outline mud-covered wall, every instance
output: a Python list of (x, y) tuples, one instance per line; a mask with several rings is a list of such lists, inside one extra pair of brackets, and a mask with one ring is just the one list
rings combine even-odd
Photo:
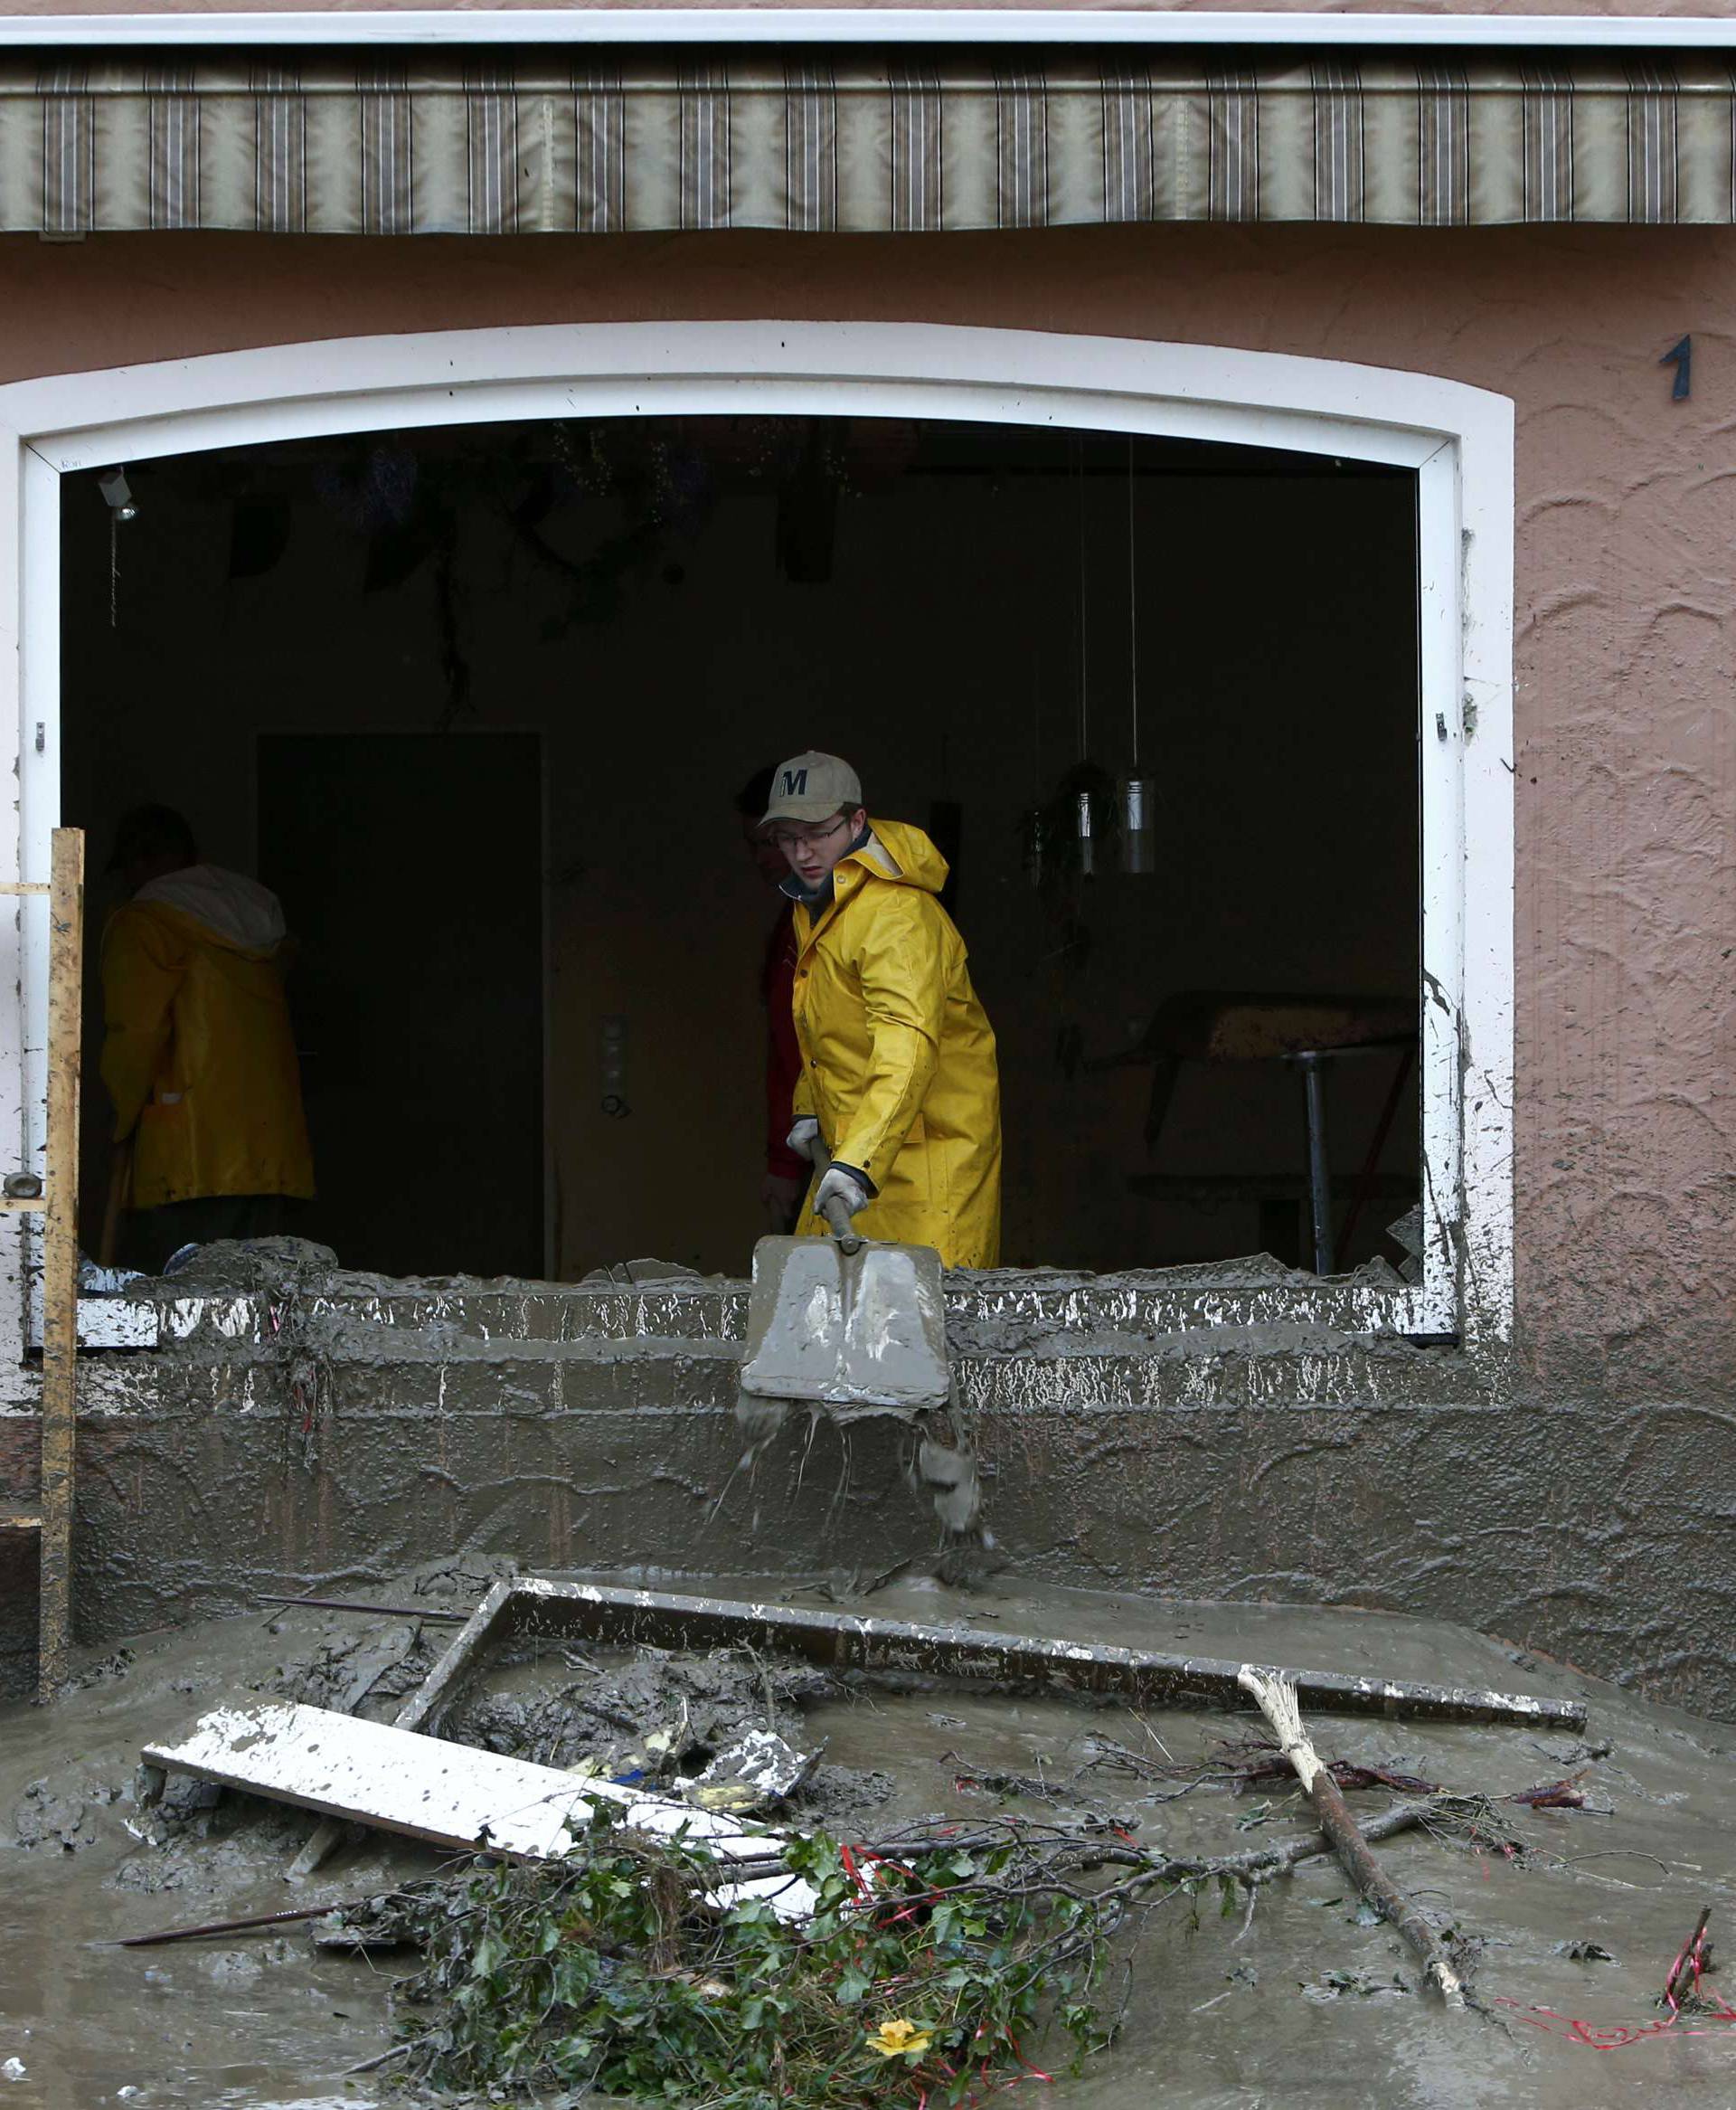
[[(316, 336), (501, 324), (727, 317), (912, 319), (1137, 336), (1308, 354), (1448, 375), (1511, 394), (1518, 409), (1516, 633), (1518, 1360), (1488, 1374), (1478, 1402), (1438, 1404), (1422, 1374), (1395, 1400), (1346, 1369), (1332, 1404), (1192, 1407), (1049, 1417), (1060, 1463), (1030, 1478), (1052, 1521), (1033, 1528), (1051, 1571), (1093, 1569), (1092, 1545), (1113, 1542), (1152, 1581), (1206, 1591), (1235, 1580), (1275, 1596), (1351, 1593), (1524, 1630), (1602, 1670), (1641, 1668), (1659, 1691), (1736, 1641), (1726, 1517), (1735, 1353), (1731, 1156), (1732, 617), (1728, 446), (1736, 322), (1736, 232), (1638, 227), (1458, 232), (1185, 227), (877, 239), (742, 235), (354, 242), (191, 236), (0, 242), (0, 367), (11, 377)], [(669, 1471), (669, 1419), (620, 1423), (622, 1450), (600, 1480)], [(204, 1419), (184, 1403), (187, 1439), (285, 1445), (283, 1415)], [(1694, 396), (1675, 404), (1658, 356), (1687, 331), (1696, 345)], [(257, 1520), (282, 1530), (264, 1465), (241, 1471)], [(451, 1436), (437, 1426), (401, 1432), (404, 1469)], [(552, 1483), (589, 1485), (581, 1450), (548, 1471)], [(180, 1470), (190, 1491), (214, 1466), (193, 1442)], [(126, 1485), (136, 1439), (119, 1434), (121, 1464), (92, 1471)], [(1707, 1668), (1694, 1695), (1705, 1705), (1724, 1674)], [(1075, 1469), (1088, 1450), (1108, 1462), (1093, 1481)]]
[[(1736, 1716), (1731, 1593), (1736, 1536), (1724, 1499), (1736, 1460), (1726, 1421), (1686, 1407), (1551, 1399), (1521, 1376), (1455, 1350), (1370, 1339), (1390, 1291), (1354, 1282), (1324, 1290), (1267, 1262), (1119, 1278), (1031, 1274), (953, 1278), (948, 1332), (986, 1471), (987, 1516), (1012, 1571), (1029, 1578), (1243, 1601), (1349, 1604), (1463, 1621), (1703, 1710)], [(80, 1453), (79, 1630), (90, 1643), (253, 1603), (257, 1592), (344, 1591), (455, 1550), (510, 1554), (526, 1567), (646, 1566), (689, 1573), (873, 1573), (935, 1546), (935, 1526), (899, 1477), (899, 1431), (884, 1423), (806, 1435), (798, 1415), (748, 1475), (732, 1413), (746, 1299), (741, 1284), (663, 1286), (220, 1300), (175, 1347), (87, 1365)], [(33, 1423), (0, 1417), (0, 1497), (31, 1492)], [(29, 1594), (20, 1590), (0, 1644), (0, 1681), (27, 1669)]]
[[(1516, 715), (1518, 1047), (1515, 1168), (1520, 1320), (1539, 1383), (1560, 1397), (1676, 1394), (1704, 1405), (1729, 1397), (1736, 1377), (1732, 1249), (1731, 932), (1736, 885), (1729, 424), (1736, 325), (1736, 232), (1572, 227), (1473, 232), (1188, 226), (929, 237), (783, 237), (771, 234), (403, 241), (109, 236), (71, 246), (0, 241), (0, 372), (5, 378), (315, 336), (500, 324), (710, 317), (913, 319), (1130, 335), (1300, 353), (1445, 374), (1513, 395), (1517, 408)], [(1694, 396), (1676, 404), (1657, 358), (1687, 330), (1697, 345)]]

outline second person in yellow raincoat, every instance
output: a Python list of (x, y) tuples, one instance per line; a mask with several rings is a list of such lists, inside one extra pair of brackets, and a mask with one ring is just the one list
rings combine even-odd
[(995, 1037), (967, 975), (966, 946), (939, 898), (948, 867), (925, 833), (911, 825), (868, 820), (856, 772), (839, 758), (810, 751), (777, 769), (763, 829), (788, 857), (797, 953), (792, 1005), (803, 1069), (795, 1093), (791, 1147), (805, 1155), (816, 1136), (832, 1157), (832, 1168), (815, 1187), (801, 1228), (816, 1235), (825, 1229), (817, 1211), (827, 1196), (841, 1196), (864, 1236), (935, 1247), (948, 1267), (988, 1268), (999, 1261), (1001, 1144)]
[(312, 1165), (283, 978), (284, 918), (276, 896), (254, 880), (201, 861), (187, 821), (172, 809), (145, 806), (123, 817), (110, 868), (120, 875), (131, 897), (108, 921), (101, 951), (106, 1031), (99, 1067), (115, 1108), (115, 1143), (130, 1157), (133, 1258), (154, 1272), (183, 1244), (272, 1235), (288, 1228), (288, 1205), (314, 1195)]

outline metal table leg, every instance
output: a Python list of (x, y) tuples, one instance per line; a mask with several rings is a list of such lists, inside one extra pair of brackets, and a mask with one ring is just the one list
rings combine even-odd
[(1327, 1057), (1320, 1052), (1300, 1052), (1293, 1058), (1302, 1071), (1305, 1091), (1315, 1272), (1321, 1276), (1331, 1274), (1334, 1264), (1331, 1179), (1326, 1140), (1326, 1064)]

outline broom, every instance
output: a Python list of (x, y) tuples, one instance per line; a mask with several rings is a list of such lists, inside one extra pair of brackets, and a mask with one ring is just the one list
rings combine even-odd
[(1438, 1935), (1418, 1908), (1400, 1892), (1380, 1867), (1326, 1767), (1322, 1764), (1302, 1725), (1293, 1681), (1282, 1674), (1244, 1664), (1236, 1682), (1253, 1698), (1313, 1803), (1317, 1821), (1342, 1867), (1368, 1902), (1398, 1931), (1422, 1963), (1424, 1980), (1452, 2007), (1465, 2006), (1463, 1986)]

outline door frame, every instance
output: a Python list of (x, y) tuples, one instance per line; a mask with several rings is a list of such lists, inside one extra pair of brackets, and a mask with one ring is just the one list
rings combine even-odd
[[(554, 1169), (550, 1151), (552, 1131), (552, 973), (550, 858), (551, 795), (546, 730), (542, 726), (503, 720), (454, 726), (443, 736), (454, 739), (491, 739), (507, 736), (533, 741), (536, 752), (538, 850), (539, 995), (540, 1135), (538, 1169), (539, 1206), (537, 1238), (544, 1273), (552, 1274), (558, 1259), (554, 1247), (552, 1187)], [(250, 844), (257, 875), (259, 842), (259, 743), (272, 738), (429, 737), (433, 729), (427, 726), (354, 724), (341, 727), (280, 718), (253, 726), (249, 745), (247, 809)]]

